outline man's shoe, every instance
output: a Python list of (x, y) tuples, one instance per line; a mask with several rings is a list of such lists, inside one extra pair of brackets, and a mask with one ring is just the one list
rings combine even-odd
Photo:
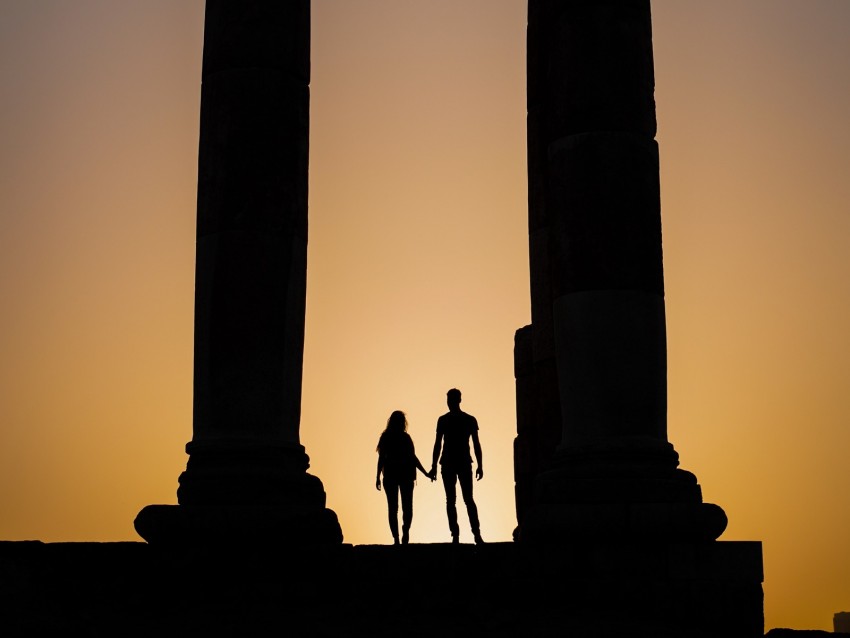
[(477, 533), (478, 534), (474, 534), (474, 541), (476, 545), (481, 545), (485, 544), (485, 542), (481, 536), (481, 535)]
[(402, 534), (401, 544), (406, 545), (409, 543), (409, 532), (405, 529)]
[(455, 534), (456, 535), (452, 535), (452, 544), (459, 544), (459, 536)]

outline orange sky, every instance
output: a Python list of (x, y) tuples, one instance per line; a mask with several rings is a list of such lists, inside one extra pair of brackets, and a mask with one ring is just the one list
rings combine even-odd
[[(840, 0), (657, 0), (653, 1), (669, 351), (669, 436), (685, 468), (697, 474), (706, 500), (723, 506), (731, 522), (721, 540), (762, 540), (765, 558), (765, 626), (831, 630), (832, 613), (850, 608), (850, 332), (850, 126), (850, 3)], [(0, 5), (0, 432), (0, 539), (140, 541), (131, 524), (141, 506), (173, 502), (191, 431), (195, 203), (203, 0), (1, 0)], [(427, 463), (446, 389), (455, 385), (464, 391), (464, 407), (480, 419), (486, 476), (475, 488), (485, 539), (507, 542), (514, 526), (511, 447), (515, 429), (513, 331), (529, 322), (525, 155), (525, 2), (521, 0), (314, 0), (309, 266), (301, 438), (349, 543), (387, 543), (384, 495), (374, 490), (375, 443), (391, 410), (405, 410), (420, 457)], [(412, 542), (448, 540), (441, 485), (419, 480)]]

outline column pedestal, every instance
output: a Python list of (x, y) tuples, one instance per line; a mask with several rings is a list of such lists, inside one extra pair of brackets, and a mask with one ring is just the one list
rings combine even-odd
[(140, 512), (134, 522), (136, 531), (150, 543), (180, 545), (214, 543), (285, 543), (308, 544), (342, 543), (343, 537), (336, 514), (325, 507), (326, 497), (321, 480), (307, 473), (309, 461), (302, 446), (287, 446), (230, 441), (213, 444), (187, 443), (187, 452), (190, 456), (186, 469), (178, 479), (178, 505), (149, 505)]

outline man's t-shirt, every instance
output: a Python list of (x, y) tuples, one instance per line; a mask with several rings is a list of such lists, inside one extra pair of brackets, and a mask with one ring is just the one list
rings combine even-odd
[(437, 434), (443, 436), (443, 444), (440, 464), (446, 467), (461, 467), (471, 465), (472, 461), (470, 453), (469, 442), (472, 434), (478, 430), (478, 426), (476, 418), (462, 411), (452, 412), (451, 411), (439, 417), (437, 425)]

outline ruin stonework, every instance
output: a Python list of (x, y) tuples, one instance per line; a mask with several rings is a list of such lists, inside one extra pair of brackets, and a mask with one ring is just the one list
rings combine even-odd
[[(761, 590), (747, 579), (761, 567), (748, 542), (698, 546), (643, 546), (630, 550), (619, 544), (582, 544), (544, 547), (517, 543), (496, 543), (484, 545), (414, 544), (405, 546), (329, 545), (259, 547), (254, 544), (180, 547), (134, 543), (74, 543), (0, 542), (0, 635), (10, 638), (51, 635), (146, 637), (150, 636), (263, 637), (276, 635), (324, 638), (378, 637), (443, 638), (553, 638), (569, 636), (587, 638), (762, 638)], [(402, 587), (388, 587), (386, 583), (408, 583)], [(717, 585), (736, 582), (736, 588)]]
[(207, 0), (205, 13), (198, 176), (194, 365), (193, 439), (185, 448), (189, 456), (186, 471), (179, 477), (178, 506), (154, 505), (144, 508), (134, 521), (137, 532), (150, 543), (239, 542), (243, 540), (306, 543), (340, 543), (343, 536), (335, 513), (325, 507), (325, 493), (320, 479), (307, 473), (310, 462), (299, 439), (306, 291), (308, 158), (309, 146), (310, 0), (275, 2), (264, 0)]
[[(724, 510), (704, 501), (695, 475), (680, 468), (678, 455), (667, 437), (667, 356), (658, 147), (656, 136), (651, 9), (649, 0), (529, 0), (527, 34), (529, 234), (532, 323), (515, 332), (514, 354), (517, 401), (517, 435), (514, 446), (518, 524), (513, 537), (523, 546), (604, 548), (613, 564), (638, 565), (632, 583), (647, 613), (673, 613), (667, 592), (681, 586), (674, 572), (641, 558), (650, 546), (691, 555), (712, 555), (714, 565), (738, 563), (735, 574), (700, 567), (688, 571), (689, 586), (674, 605), (690, 608), (692, 616), (677, 627), (678, 636), (763, 635), (762, 548), (758, 541), (743, 545), (717, 541), (728, 523)], [(720, 620), (705, 606), (711, 590), (736, 612)], [(617, 586), (610, 582), (595, 594), (602, 600), (617, 598)], [(649, 629), (645, 617), (634, 624), (638, 632)], [(611, 611), (618, 619), (630, 614), (625, 608)], [(602, 629), (598, 636), (618, 635)]]
[[(703, 502), (696, 476), (678, 467), (678, 455), (667, 439), (666, 340), (658, 150), (656, 128), (650, 1), (530, 0), (528, 11), (528, 112), (529, 214), (532, 313), (530, 357), (521, 344), (530, 339), (519, 330), (516, 339), (518, 406), (532, 424), (521, 423), (517, 439), (533, 439), (523, 449), (548, 448), (549, 455), (522, 476), (524, 499), (516, 537), (528, 541), (556, 541), (568, 538), (643, 538), (655, 540), (714, 540), (726, 529), (726, 515), (720, 507)], [(553, 448), (551, 430), (554, 417), (560, 417), (560, 437)]]

